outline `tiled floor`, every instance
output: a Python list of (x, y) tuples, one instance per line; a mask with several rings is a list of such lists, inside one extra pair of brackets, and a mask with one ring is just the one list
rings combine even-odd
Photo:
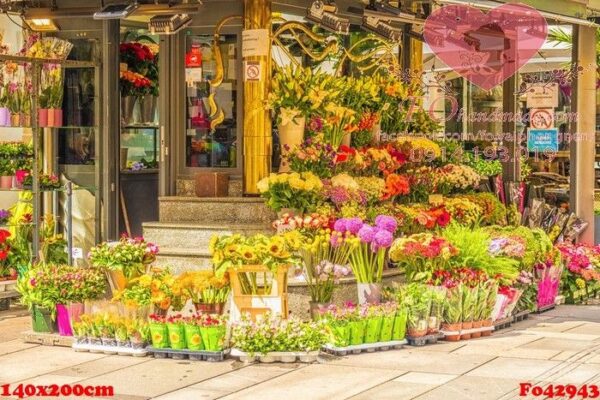
[(14, 313), (9, 317), (0, 316), (0, 384), (6, 383), (108, 385), (114, 385), (115, 395), (112, 399), (137, 400), (153, 398), (166, 400), (207, 399), (262, 399), (307, 400), (318, 399), (389, 400), (518, 399), (519, 382), (577, 384), (600, 383), (600, 306), (562, 306), (557, 309), (514, 325), (487, 338), (455, 343), (442, 343), (431, 346), (357, 355), (338, 358), (329, 356), (322, 357), (317, 365), (283, 364), (247, 365), (231, 360), (221, 363), (210, 363), (111, 356), (73, 352), (67, 348), (46, 347), (23, 343), (18, 334), (27, 328), (28, 318)]

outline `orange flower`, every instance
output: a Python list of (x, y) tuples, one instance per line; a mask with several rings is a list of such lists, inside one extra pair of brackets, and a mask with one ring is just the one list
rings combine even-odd
[(398, 195), (406, 195), (410, 193), (409, 181), (408, 178), (402, 175), (394, 174), (389, 174), (386, 178), (386, 185), (384, 194), (383, 198), (388, 199)]

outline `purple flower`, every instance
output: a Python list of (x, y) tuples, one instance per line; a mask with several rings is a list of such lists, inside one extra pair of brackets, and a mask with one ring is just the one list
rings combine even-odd
[(336, 220), (334, 224), (334, 230), (340, 232), (344, 233), (345, 232), (348, 230), (347, 225), (347, 219), (343, 218)]
[(377, 246), (385, 248), (389, 247), (392, 243), (394, 238), (392, 233), (384, 229), (380, 229), (375, 235), (374, 237), (374, 241), (377, 245)]
[(10, 211), (4, 209), (0, 209), (0, 220), (7, 220), (11, 215)]
[(362, 220), (360, 219), (362, 218), (355, 217), (354, 218), (348, 219), (346, 223), (346, 227), (352, 234), (356, 235), (364, 225)]
[(393, 233), (396, 231), (397, 227), (397, 222), (395, 218), (388, 216), (384, 215), (380, 215), (376, 217), (375, 221), (375, 225), (379, 228), (389, 232), (389, 233)]
[(371, 243), (373, 240), (376, 233), (376, 230), (372, 227), (366, 224), (362, 226), (358, 232), (358, 236), (363, 243)]

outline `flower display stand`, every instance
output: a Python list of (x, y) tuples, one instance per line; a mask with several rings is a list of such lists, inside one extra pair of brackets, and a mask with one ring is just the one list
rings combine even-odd
[(112, 346), (99, 344), (83, 343), (73, 342), (72, 349), (77, 352), (84, 352), (101, 353), (109, 355), (119, 355), (126, 356), (143, 357), (147, 356), (148, 352), (145, 348), (138, 348), (119, 346)]
[[(444, 336), (459, 337), (460, 335), (461, 340), (469, 340), (472, 334), (477, 333), (491, 332), (494, 330), (494, 326), (486, 326), (482, 327), (469, 329), (462, 329), (458, 331), (440, 331)], [(466, 335), (469, 339), (462, 339)]]
[(394, 349), (402, 349), (404, 345), (408, 344), (410, 342), (406, 340), (389, 341), (383, 342), (368, 343), (357, 345), (351, 345), (343, 347), (337, 347), (331, 344), (328, 344), (323, 347), (323, 351), (330, 354), (338, 356), (345, 356), (349, 354), (359, 354), (365, 352), (386, 351)]
[[(249, 313), (253, 319), (268, 312), (279, 314), (286, 319), (288, 315), (288, 294), (287, 290), (288, 276), (288, 268), (279, 268), (276, 273), (271, 272), (267, 267), (260, 265), (244, 266), (229, 271), (232, 290), (230, 313), (230, 317), (232, 321), (239, 321), (242, 314)], [(244, 274), (255, 274), (260, 277), (266, 279), (271, 279), (271, 283), (268, 286), (264, 281), (258, 283), (259, 289), (257, 294), (248, 294), (244, 289), (242, 282), (248, 276)]]
[(277, 362), (282, 363), (294, 363), (298, 362), (303, 363), (311, 363), (316, 362), (320, 351), (304, 352), (269, 352), (265, 354), (249, 354), (237, 349), (232, 349), (231, 356), (238, 358), (241, 362), (248, 363), (256, 362), (265, 363), (273, 363)]
[(493, 325), (496, 331), (497, 330), (504, 329), (510, 327), (514, 321), (514, 317), (513, 316), (509, 316), (504, 318), (498, 319), (493, 322)]
[(222, 351), (213, 352), (209, 351), (189, 350), (185, 349), (178, 350), (167, 348), (163, 349), (159, 349), (150, 346), (145, 349), (146, 351), (154, 356), (154, 358), (162, 359), (169, 358), (177, 360), (183, 360), (188, 359), (191, 361), (198, 361), (219, 362), (224, 361), (230, 352), (230, 349), (225, 349)]
[(438, 340), (443, 338), (444, 334), (440, 332), (430, 334), (423, 336), (415, 337), (407, 335), (406, 339), (409, 345), (413, 346), (418, 347), (424, 346), (428, 344), (437, 344)]

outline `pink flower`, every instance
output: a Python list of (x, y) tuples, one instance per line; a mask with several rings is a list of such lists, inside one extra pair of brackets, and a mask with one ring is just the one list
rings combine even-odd
[(374, 239), (376, 232), (374, 228), (368, 225), (363, 225), (361, 229), (358, 232), (358, 236), (363, 243), (371, 243)]

